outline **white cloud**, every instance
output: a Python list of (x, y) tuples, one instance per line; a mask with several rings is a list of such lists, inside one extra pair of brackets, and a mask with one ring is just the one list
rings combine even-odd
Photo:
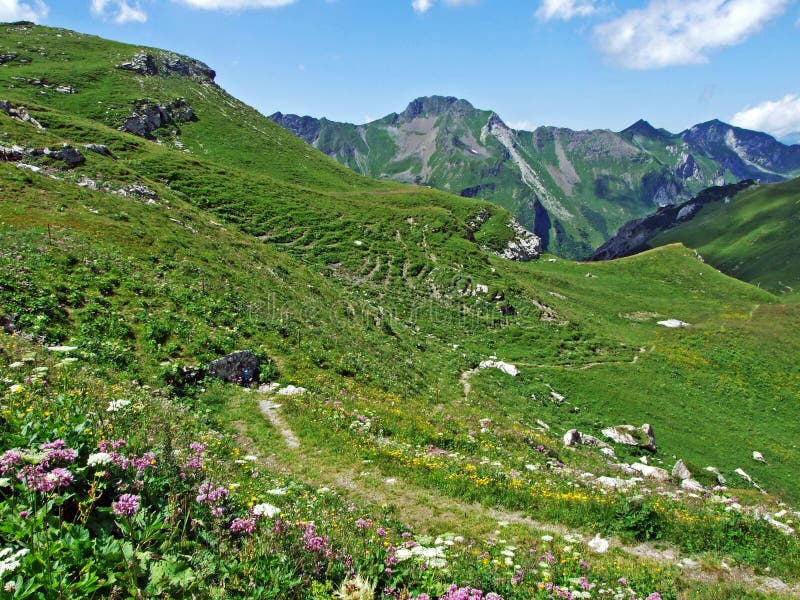
[(173, 0), (193, 8), (208, 10), (226, 9), (231, 10), (266, 8), (275, 8), (289, 5), (294, 3), (298, 0)]
[(795, 132), (800, 132), (800, 94), (788, 94), (778, 101), (766, 101), (738, 112), (731, 119), (732, 124), (744, 128), (767, 132), (779, 138)]
[[(426, 13), (433, 5), (435, 0), (412, 0), (412, 7), (416, 13)], [(475, 3), (479, 0), (443, 0), (444, 4), (451, 6), (461, 6)]]
[(629, 68), (643, 69), (707, 62), (706, 52), (711, 49), (739, 44), (759, 30), (764, 24), (780, 15), (792, 0), (651, 0), (645, 8), (630, 10), (617, 19), (596, 26), (594, 31), (596, 40), (603, 52), (615, 61)]
[(49, 8), (42, 0), (36, 0), (23, 2), (19, 0), (0, 0), (0, 21), (6, 22), (19, 21), (28, 21), (39, 22), (48, 16)]
[(543, 0), (539, 8), (536, 12), (536, 16), (540, 19), (544, 21), (555, 19), (568, 20), (577, 17), (583, 17), (591, 15), (597, 11), (596, 0)]
[(507, 125), (513, 129), (517, 131), (533, 131), (536, 129), (536, 125), (528, 120), (520, 120), (516, 121), (512, 120), (513, 121), (507, 121)]
[(107, 20), (111, 20), (118, 24), (122, 24), (134, 22), (143, 23), (147, 22), (147, 15), (142, 9), (138, 1), (129, 4), (127, 0), (91, 0), (90, 5), (91, 12), (97, 17)]

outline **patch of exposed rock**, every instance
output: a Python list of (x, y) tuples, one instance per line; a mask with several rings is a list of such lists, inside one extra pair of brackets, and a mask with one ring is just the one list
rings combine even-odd
[(39, 129), (44, 129), (44, 127), (34, 118), (30, 115), (24, 106), (18, 106), (14, 107), (8, 100), (0, 100), (0, 111), (1, 111), (10, 117), (23, 122), (27, 122), (35, 126)]
[(240, 385), (248, 385), (253, 382), (258, 380), (260, 372), (260, 363), (257, 357), (250, 351), (237, 351), (213, 361), (208, 366), (208, 374), (226, 382), (236, 383)]
[(90, 143), (82, 145), (85, 149), (100, 155), (108, 157), (117, 160), (119, 157), (106, 146), (101, 144)]
[(509, 241), (505, 249), (500, 252), (495, 253), (504, 258), (523, 262), (532, 260), (539, 257), (541, 250), (541, 242), (540, 238), (526, 229), (515, 219), (511, 219), (509, 226), (515, 232), (515, 237)]
[[(43, 156), (64, 162), (68, 168), (73, 168), (82, 164), (86, 161), (82, 153), (70, 145), (64, 144), (61, 148), (54, 150), (47, 148), (25, 148), (17, 145), (9, 146), (0, 146), (0, 160), (10, 162), (18, 162), (25, 156), (39, 157)], [(36, 171), (40, 170), (32, 165), (25, 165), (24, 167)]]
[(154, 104), (143, 101), (137, 101), (132, 113), (118, 129), (148, 139), (152, 139), (152, 132), (162, 127), (175, 123), (183, 123), (198, 120), (193, 109), (183, 98), (179, 98), (165, 105)]
[(155, 54), (142, 51), (136, 54), (132, 59), (118, 63), (115, 67), (121, 70), (131, 71), (144, 76), (165, 75), (178, 75), (206, 80), (210, 82), (214, 81), (216, 74), (214, 70), (204, 63), (195, 59), (185, 56), (170, 52), (159, 52)]
[(656, 444), (653, 427), (649, 424), (645, 424), (640, 427), (636, 427), (631, 425), (622, 425), (614, 427), (609, 427), (602, 430), (603, 435), (607, 437), (616, 443), (626, 445), (635, 446), (647, 450), (656, 451)]

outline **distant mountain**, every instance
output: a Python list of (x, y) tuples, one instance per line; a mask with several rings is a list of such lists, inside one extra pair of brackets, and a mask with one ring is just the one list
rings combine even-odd
[(678, 242), (697, 250), (706, 261), (727, 274), (779, 293), (800, 293), (800, 266), (796, 259), (800, 252), (800, 238), (797, 234), (797, 223), (800, 218), (800, 178), (788, 182), (758, 186), (751, 179), (734, 185), (709, 188), (690, 201), (678, 206), (664, 207), (651, 216), (630, 222), (621, 228), (615, 236), (603, 245), (592, 255), (591, 260), (606, 260), (624, 257), (646, 250)]
[(706, 187), (752, 178), (768, 183), (800, 175), (800, 146), (787, 147), (766, 134), (741, 129), (716, 121), (700, 124), (678, 134), (656, 128), (642, 119), (619, 133), (606, 130), (578, 131), (554, 127), (538, 127), (534, 132), (513, 130), (493, 111), (476, 109), (467, 100), (433, 95), (413, 100), (405, 110), (361, 126), (276, 112), (269, 118), (348, 167), (368, 176), (434, 187), (464, 196), (489, 200), (511, 210), (523, 225), (540, 236), (546, 249), (567, 257), (584, 258), (630, 219), (645, 217), (661, 206), (684, 202)]
[(787, 145), (800, 144), (800, 131), (796, 132), (790, 133), (778, 138), (780, 142)]

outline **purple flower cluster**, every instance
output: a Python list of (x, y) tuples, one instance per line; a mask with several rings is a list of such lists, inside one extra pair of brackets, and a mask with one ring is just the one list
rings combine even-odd
[(4, 475), (10, 472), (12, 472), (21, 461), (21, 456), (16, 450), (9, 450), (0, 455), (0, 474)]
[(229, 492), (226, 488), (219, 486), (215, 488), (213, 484), (209, 482), (199, 485), (198, 494), (195, 500), (199, 503), (210, 504), (214, 504), (222, 500), (227, 496)]
[[(66, 447), (66, 442), (60, 439), (42, 444), (41, 449), (47, 452), (38, 464), (21, 466), (16, 474), (17, 478), (25, 484), (29, 489), (39, 492), (46, 493), (65, 488), (71, 485), (74, 480), (73, 473), (63, 466), (73, 463), (78, 455), (77, 451)], [(19, 467), (22, 462), (22, 455), (14, 450), (9, 450), (0, 457), (0, 473), (9, 474)]]
[(138, 474), (142, 474), (155, 464), (155, 454), (152, 452), (148, 452), (140, 456), (132, 455), (127, 456), (117, 451), (128, 444), (124, 439), (112, 441), (101, 441), (98, 445), (98, 449), (102, 452), (107, 452), (111, 459), (112, 464), (122, 470), (126, 470), (132, 466)]
[(118, 501), (112, 503), (112, 509), (115, 515), (120, 516), (133, 516), (138, 512), (140, 505), (140, 497), (132, 494), (123, 494)]
[(302, 541), (304, 542), (305, 549), (314, 552), (321, 554), (328, 558), (330, 558), (333, 554), (327, 537), (318, 535), (314, 523), (308, 523), (305, 527), (302, 537)]
[(503, 600), (502, 597), (495, 593), (489, 593), (484, 596), (484, 594), (482, 590), (469, 587), (469, 586), (461, 588), (454, 584), (451, 584), (448, 588), (446, 593), (440, 596), (438, 600)]
[(188, 470), (199, 470), (204, 467), (203, 454), (208, 445), (206, 444), (198, 442), (191, 442), (189, 447), (193, 454), (185, 461), (183, 467)]
[(254, 518), (235, 518), (230, 526), (230, 532), (236, 533), (251, 534), (255, 532), (256, 526), (256, 522)]

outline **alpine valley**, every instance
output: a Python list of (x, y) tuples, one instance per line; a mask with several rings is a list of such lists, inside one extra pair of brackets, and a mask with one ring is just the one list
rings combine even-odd
[[(587, 255), (627, 220), (697, 195), (704, 186), (750, 178), (776, 182), (798, 173), (800, 148), (712, 121), (675, 136), (641, 122), (622, 132), (512, 131), (495, 115), (449, 98), (423, 98), (401, 113), (361, 127), (275, 116), (317, 149), (222, 90), (209, 65), (171, 51), (115, 42), (68, 30), (17, 22), (0, 24), (0, 592), (8, 598), (181, 598), (471, 600), (578, 598), (639, 600), (792, 598), (800, 595), (800, 366), (800, 303), (780, 285), (797, 264), (779, 238), (797, 237), (797, 181), (746, 186), (727, 203), (712, 193), (694, 219), (658, 233), (644, 253), (588, 264), (544, 253), (545, 247), (573, 257)], [(728, 276), (668, 235), (694, 223), (682, 238), (731, 263), (759, 286)], [(719, 219), (742, 227), (709, 229), (698, 221), (715, 207)], [(757, 230), (762, 234), (729, 250), (726, 235)], [(781, 235), (765, 235), (780, 213)], [(342, 166), (318, 148), (369, 176)]]
[(645, 217), (661, 206), (684, 203), (704, 188), (749, 179), (775, 183), (800, 175), (800, 145), (786, 146), (768, 135), (735, 127), (716, 120), (698, 124), (676, 135), (641, 120), (620, 132), (604, 130), (578, 131), (557, 127), (539, 127), (532, 132), (513, 130), (493, 111), (475, 109), (468, 101), (434, 95), (413, 100), (405, 110), (361, 126), (276, 112), (269, 118), (344, 165), (369, 177), (429, 186), (466, 197), (486, 199), (511, 211), (521, 224), (539, 236), (545, 249), (567, 258), (586, 258), (629, 220)]

